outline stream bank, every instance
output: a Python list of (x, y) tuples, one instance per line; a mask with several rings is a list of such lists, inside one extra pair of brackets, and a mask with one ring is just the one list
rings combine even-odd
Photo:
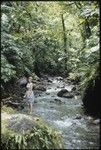
[[(99, 138), (100, 140), (99, 133), (100, 131), (99, 120), (95, 120), (91, 117), (84, 114), (84, 111), (82, 105), (83, 104), (81, 98), (80, 93), (76, 91), (75, 90), (76, 85), (75, 85), (71, 82), (60, 77), (51, 77), (44, 79), (43, 80), (41, 84), (42, 84), (46, 90), (42, 91), (41, 91), (42, 85), (39, 89), (41, 90), (34, 90), (35, 94), (35, 102), (33, 108), (33, 116), (41, 117), (46, 122), (53, 128), (55, 128), (61, 133), (65, 149), (99, 149)], [(73, 94), (73, 96), (71, 97), (59, 97), (58, 94), (61, 90), (66, 91), (67, 89), (67, 94)], [(28, 106), (24, 105), (23, 106), (23, 110), (20, 106), (19, 108), (19, 112), (27, 114), (28, 110)], [(39, 80), (38, 83), (39, 85)], [(23, 91), (22, 94), (23, 96)]]

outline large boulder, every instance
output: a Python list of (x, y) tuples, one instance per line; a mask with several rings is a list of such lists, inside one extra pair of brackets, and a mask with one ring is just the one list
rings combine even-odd
[(62, 97), (69, 98), (73, 98), (75, 96), (70, 92), (68, 93), (64, 93)]
[(97, 71), (96, 74), (96, 76), (91, 79), (88, 83), (84, 92), (83, 97), (82, 99), (85, 110), (85, 112), (89, 114), (90, 115), (97, 117), (100, 117), (100, 105), (101, 97), (101, 93), (100, 88), (101, 90), (100, 79), (100, 74), (98, 72), (100, 71)]
[(66, 89), (64, 89), (60, 90), (57, 94), (57, 96), (67, 98), (73, 98), (75, 96), (73, 94)]
[(22, 87), (26, 87), (27, 83), (28, 82), (26, 77), (21, 77), (18, 81), (19, 85)]
[(7, 119), (8, 120), (8, 124), (4, 127), (6, 127), (10, 130), (13, 130), (15, 132), (22, 133), (30, 129), (31, 130), (36, 124), (35, 123), (35, 119), (31, 117), (28, 116), (28, 115), (17, 113), (19, 114), (11, 114), (11, 115), (6, 113), (2, 113), (2, 117), (4, 121), (5, 120)]
[(60, 90), (57, 94), (57, 96), (62, 97), (63, 97), (63, 94), (70, 92), (66, 89), (64, 89)]
[(11, 109), (11, 107), (9, 111), (8, 110), (7, 112), (8, 108), (5, 108), (6, 112), (2, 111), (1, 116), (1, 149), (16, 149), (20, 150), (21, 149), (63, 149), (63, 146), (60, 135), (59, 135), (58, 131), (55, 130), (50, 127), (40, 118), (33, 116), (25, 114), (21, 114), (17, 112), (13, 112)]

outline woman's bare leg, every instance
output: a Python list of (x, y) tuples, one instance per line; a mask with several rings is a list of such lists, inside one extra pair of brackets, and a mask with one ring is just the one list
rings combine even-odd
[(30, 113), (32, 113), (32, 103), (30, 103), (29, 106)]
[(30, 102), (28, 105), (28, 112), (30, 115)]

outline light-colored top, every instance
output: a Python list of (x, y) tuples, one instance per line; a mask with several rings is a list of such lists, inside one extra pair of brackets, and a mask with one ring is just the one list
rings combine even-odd
[(33, 83), (28, 83), (26, 87), (27, 87), (27, 89), (31, 91), (33, 88)]
[(34, 96), (33, 87), (33, 83), (28, 83), (26, 87), (27, 87), (27, 90), (25, 96), (28, 101), (34, 101)]

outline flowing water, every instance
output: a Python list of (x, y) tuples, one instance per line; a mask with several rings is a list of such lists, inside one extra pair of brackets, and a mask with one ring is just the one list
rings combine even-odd
[[(91, 119), (92, 118), (85, 116), (82, 107), (82, 102), (80, 98), (81, 97), (75, 98), (63, 98), (57, 97), (57, 92), (61, 90), (63, 87), (69, 90), (71, 90), (71, 89), (73, 85), (70, 85), (62, 81), (59, 81), (55, 78), (50, 78), (52, 81), (52, 83), (48, 83), (46, 92), (43, 92), (41, 95), (37, 96), (36, 96), (33, 113), (38, 115), (39, 116), (40, 116), (53, 127), (58, 129), (58, 130), (62, 135), (64, 145), (65, 149), (99, 149), (99, 125), (96, 125), (92, 124)], [(54, 99), (59, 99), (57, 100)]]

